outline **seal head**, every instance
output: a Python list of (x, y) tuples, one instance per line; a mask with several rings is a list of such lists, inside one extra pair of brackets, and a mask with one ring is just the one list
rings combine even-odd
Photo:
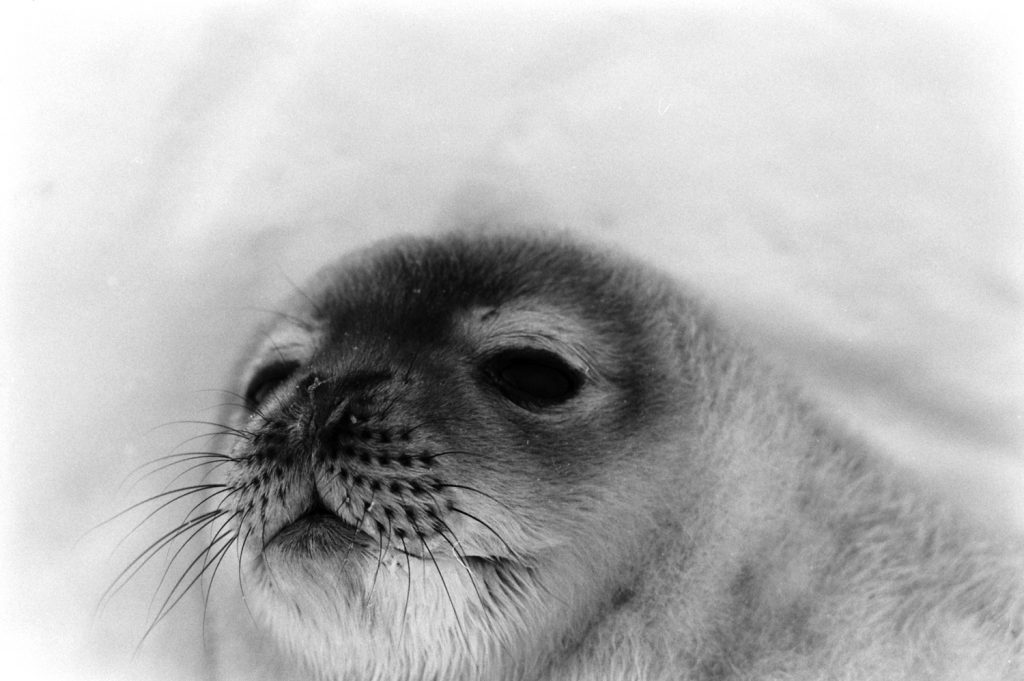
[(675, 286), (559, 237), (533, 238), (454, 235), (442, 240), (408, 240), (371, 249), (326, 269), (261, 336), (242, 375), (248, 413), (237, 415), (229, 487), (243, 550), (242, 577), (250, 609), (309, 666), (345, 678), (520, 678), (535, 676), (629, 592), (645, 566), (636, 556), (655, 550), (656, 500), (679, 482), (649, 475), (660, 459), (686, 458), (687, 386), (694, 382), (678, 349), (692, 345), (693, 322), (679, 323), (684, 306)]

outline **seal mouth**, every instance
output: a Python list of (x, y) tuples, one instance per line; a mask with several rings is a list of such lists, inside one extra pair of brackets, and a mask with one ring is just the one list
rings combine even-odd
[[(263, 552), (281, 553), (295, 557), (302, 556), (321, 558), (332, 556), (348, 556), (360, 553), (377, 554), (395, 551), (411, 559), (436, 561), (440, 559), (429, 554), (421, 555), (410, 546), (402, 550), (390, 545), (382, 549), (380, 540), (357, 528), (327, 506), (318, 496), (296, 517), (279, 528), (264, 544)], [(477, 570), (486, 569), (507, 569), (517, 564), (515, 560), (497, 555), (462, 553), (457, 558), (464, 566)]]
[(307, 554), (313, 556), (348, 552), (373, 545), (374, 541), (370, 536), (347, 523), (336, 513), (327, 507), (321, 499), (316, 499), (308, 508), (291, 521), (287, 523), (265, 542), (263, 550), (276, 549), (291, 553)]

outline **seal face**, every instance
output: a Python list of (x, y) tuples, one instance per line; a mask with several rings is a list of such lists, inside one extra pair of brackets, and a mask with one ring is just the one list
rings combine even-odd
[(351, 258), (326, 271), (265, 331), (242, 375), (247, 412), (235, 415), (227, 500), (243, 548), (242, 577), (250, 609), (312, 668), (347, 678), (527, 678), (551, 663), (552, 655), (578, 639), (615, 592), (628, 588), (650, 522), (641, 510), (651, 486), (643, 468), (658, 448), (679, 449), (679, 437), (665, 423), (683, 418), (681, 397), (662, 387), (686, 383), (665, 342), (676, 339), (668, 317), (648, 314), (652, 300), (672, 294), (643, 277), (630, 281), (606, 259), (560, 239), (450, 237), (442, 241), (411, 241)]

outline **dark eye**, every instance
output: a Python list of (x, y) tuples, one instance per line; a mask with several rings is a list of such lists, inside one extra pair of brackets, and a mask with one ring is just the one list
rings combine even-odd
[(551, 406), (567, 401), (577, 394), (583, 383), (583, 376), (557, 355), (547, 351), (532, 349), (517, 349), (503, 352), (493, 358), (486, 364), (485, 371), (504, 396), (522, 407), (531, 408)]
[(245, 399), (247, 404), (252, 407), (257, 406), (265, 401), (272, 391), (291, 376), (300, 365), (297, 361), (279, 361), (267, 365), (257, 370), (247, 386), (245, 393)]

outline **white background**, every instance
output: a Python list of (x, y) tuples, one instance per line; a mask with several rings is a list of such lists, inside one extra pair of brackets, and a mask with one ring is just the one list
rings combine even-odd
[[(697, 3), (686, 9), (608, 4), (595, 11), (520, 6), (500, 12), (394, 6), (385, 11), (302, 3), (183, 3), (171, 8), (21, 2), (3, 20), (6, 168), (2, 241), (2, 390), (0, 678), (189, 678), (197, 673), (201, 648), (196, 608), (181, 608), (133, 656), (159, 569), (135, 582), (98, 616), (92, 613), (101, 592), (132, 554), (114, 547), (133, 523), (85, 531), (147, 491), (117, 487), (134, 465), (169, 452), (204, 428), (170, 421), (211, 419), (232, 363), (250, 328), (298, 281), (333, 256), (389, 233), (426, 231), (460, 216), (500, 215), (570, 226), (624, 246), (689, 280), (841, 421), (984, 519), (1024, 527), (1022, 412), (1024, 401), (1020, 50), (1018, 17), (1002, 4), (825, 4)], [(145, 530), (128, 541), (144, 547)]]

